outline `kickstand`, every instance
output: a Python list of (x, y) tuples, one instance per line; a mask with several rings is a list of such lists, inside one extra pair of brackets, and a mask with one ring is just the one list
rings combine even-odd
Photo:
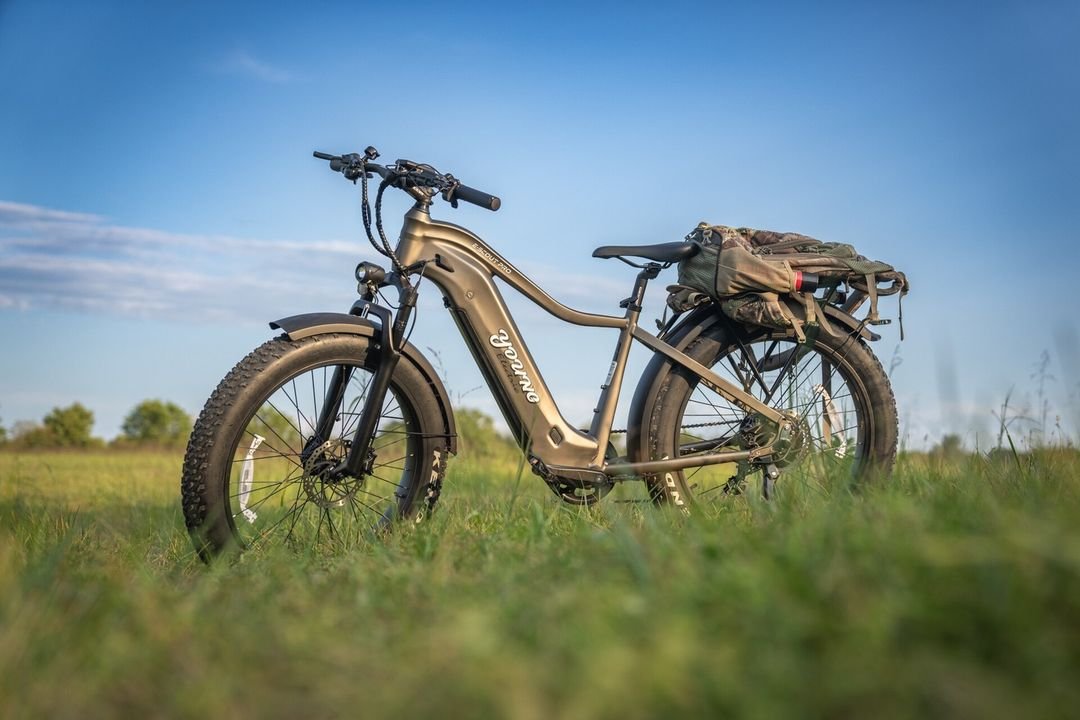
[(762, 492), (764, 500), (770, 500), (772, 495), (772, 489), (773, 483), (780, 477), (780, 472), (775, 464), (769, 463), (764, 467), (762, 486)]

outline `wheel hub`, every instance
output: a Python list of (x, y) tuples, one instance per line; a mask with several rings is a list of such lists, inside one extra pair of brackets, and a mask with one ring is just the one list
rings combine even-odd
[(770, 460), (779, 468), (784, 468), (795, 464), (805, 456), (808, 449), (811, 435), (809, 424), (805, 418), (798, 418), (794, 422), (784, 424), (780, 429), (778, 436), (773, 446), (773, 453)]
[(748, 415), (741, 424), (739, 435), (742, 447), (749, 449), (759, 448), (771, 444), (771, 454), (765, 455), (755, 462), (759, 464), (772, 464), (779, 468), (784, 468), (797, 463), (805, 455), (809, 445), (811, 436), (809, 424), (805, 418), (801, 418), (788, 414), (783, 422), (778, 425), (758, 415)]
[(304, 474), (301, 482), (304, 491), (312, 503), (321, 508), (328, 509), (341, 507), (347, 504), (363, 486), (363, 479), (350, 476), (337, 476), (332, 472), (341, 464), (348, 452), (348, 447), (345, 441), (338, 439), (323, 442), (310, 455), (304, 465)]

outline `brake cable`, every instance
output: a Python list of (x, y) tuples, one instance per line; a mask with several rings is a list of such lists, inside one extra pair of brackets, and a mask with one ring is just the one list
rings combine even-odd
[(363, 223), (368, 240), (374, 249), (380, 254), (385, 256), (386, 252), (377, 245), (371, 230), (371, 213), (368, 188), (368, 174), (366, 168), (366, 160), (361, 160), (359, 176), (361, 180), (362, 194), (362, 201), (361, 206)]
[(368, 184), (369, 177), (367, 169), (368, 157), (360, 158), (357, 169), (357, 175), (361, 181), (362, 191), (362, 217), (367, 238), (376, 252), (390, 259), (396, 272), (403, 278), (407, 278), (410, 270), (404, 267), (393, 250), (385, 233), (382, 220), (382, 203), (385, 189), (404, 181), (403, 188), (408, 185), (410, 174), (413, 174), (415, 185), (429, 187), (435, 192), (442, 191), (444, 197), (453, 207), (457, 207), (457, 199), (453, 196), (461, 182), (449, 174), (443, 174), (430, 165), (398, 160), (397, 164), (386, 168), (389, 172), (387, 177), (383, 178), (377, 191), (374, 206), (374, 221), (379, 240), (377, 241), (371, 228), (372, 216)]
[[(399, 260), (391, 248), (383, 228), (382, 217), (382, 201), (385, 189), (393, 182), (389, 177), (382, 180), (378, 189), (375, 202), (375, 214), (376, 228), (382, 243), (384, 249), (383, 254), (390, 259), (395, 269), (402, 278), (407, 277), (408, 273)], [(368, 231), (370, 235), (370, 229)]]
[(383, 179), (377, 191), (375, 202), (375, 224), (382, 246), (376, 240), (371, 228), (372, 218), (368, 184), (368, 172), (366, 168), (367, 160), (363, 158), (360, 162), (359, 173), (362, 191), (362, 218), (367, 238), (376, 252), (388, 258), (391, 262), (396, 272), (403, 277), (407, 277), (408, 273), (391, 248), (382, 225), (382, 200), (385, 189), (397, 179), (396, 177)]

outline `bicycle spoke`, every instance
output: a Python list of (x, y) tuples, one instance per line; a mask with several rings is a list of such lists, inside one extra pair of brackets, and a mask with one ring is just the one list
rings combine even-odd
[(306, 421), (314, 434), (316, 429), (314, 424), (306, 416), (300, 406), (297, 392), (295, 378), (291, 383), (294, 395), (290, 396), (287, 390), (283, 387), (281, 389), (282, 394), (290, 401), (297, 412), (298, 416), (298, 422), (297, 426), (301, 431), (303, 435), (301, 420)]
[[(311, 549), (337, 547), (381, 526), (417, 492), (419, 466), (412, 459), (427, 436), (393, 384), (389, 389), (372, 440), (373, 470), (363, 478), (340, 476), (337, 470), (348, 454), (374, 374), (370, 369), (335, 360), (284, 379), (253, 413), (224, 460), (227, 475), (223, 495), (230, 530), (244, 546), (284, 544)], [(327, 435), (314, 445), (309, 434), (317, 431), (317, 419), (327, 417), (333, 421)], [(329, 397), (334, 391), (332, 377), (337, 372), (349, 373), (338, 398)], [(327, 403), (339, 399), (336, 409)]]
[[(739, 346), (743, 354), (743, 358), (748, 360), (748, 365), (754, 380), (759, 384), (763, 392), (768, 392), (758, 367), (758, 362), (753, 350), (753, 346), (752, 342), (749, 346), (743, 344), (740, 339)], [(744, 382), (744, 390), (749, 392), (751, 383)]]
[[(276, 431), (268, 425), (266, 427), (285, 444), (287, 445), (286, 441), (278, 435)], [(291, 456), (285, 455), (283, 453), (282, 457), (290, 460), (299, 467), (301, 467), (300, 463), (295, 460), (293, 460)], [(253, 441), (257, 435), (250, 430), (251, 429), (246, 429), (245, 433), (252, 436)], [(245, 458), (241, 458), (241, 463)], [(265, 421), (263, 424), (266, 425)]]
[[(789, 436), (793, 443), (781, 458), (801, 467), (812, 476), (825, 477), (833, 467), (842, 467), (860, 454), (861, 423), (855, 395), (840, 371), (843, 366), (817, 347), (796, 343), (793, 338), (772, 338), (749, 342), (733, 341), (713, 362), (712, 370), (760, 401), (790, 415), (797, 421)], [(732, 446), (747, 448), (738, 442), (744, 435), (741, 428), (746, 418), (753, 415), (745, 408), (697, 382), (687, 395), (681, 413), (672, 454), (681, 457), (721, 453)], [(685, 469), (681, 478), (695, 498), (721, 497), (717, 491), (729, 486), (730, 462)], [(751, 463), (752, 474), (759, 472)], [(767, 435), (761, 442), (772, 442)]]

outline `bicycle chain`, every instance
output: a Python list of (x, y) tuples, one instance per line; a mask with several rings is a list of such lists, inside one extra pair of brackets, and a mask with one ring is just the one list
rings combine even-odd
[[(680, 429), (708, 427), (722, 425), (731, 425), (733, 421), (717, 421), (717, 422), (689, 424), (680, 426)], [(626, 429), (612, 429), (609, 434), (624, 434), (629, 431)]]

